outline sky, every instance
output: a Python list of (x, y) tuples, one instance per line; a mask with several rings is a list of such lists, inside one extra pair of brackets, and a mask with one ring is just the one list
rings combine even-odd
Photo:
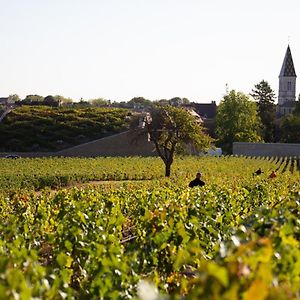
[[(102, 97), (114, 101), (126, 101), (139, 96), (152, 100), (186, 97), (191, 101), (206, 103), (213, 101), (219, 102), (226, 93), (226, 88), (248, 93), (262, 80), (267, 80), (277, 95), (278, 77), (288, 43), (289, 42), (296, 70), (300, 75), (300, 0), (120, 0), (0, 0), (0, 98), (16, 93), (22, 98), (29, 94), (50, 95), (61, 95), (78, 101), (81, 97), (85, 100)], [(300, 91), (298, 83), (297, 96)]]

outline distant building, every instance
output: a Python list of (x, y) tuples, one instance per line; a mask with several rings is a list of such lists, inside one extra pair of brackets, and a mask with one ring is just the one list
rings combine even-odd
[(217, 106), (215, 101), (211, 101), (211, 103), (195, 103), (193, 102), (184, 106), (187, 107), (192, 108), (197, 114), (203, 122), (204, 127), (207, 129), (207, 133), (212, 137), (214, 138), (216, 137), (215, 130), (215, 119), (217, 111)]
[(189, 113), (191, 115), (195, 118), (197, 123), (202, 124), (203, 122), (203, 121), (200, 115), (191, 107), (185, 107), (185, 108)]
[(217, 106), (215, 101), (210, 102), (212, 103), (192, 103), (191, 105), (199, 116), (203, 119), (214, 119), (216, 115), (217, 110)]
[(0, 105), (11, 106), (9, 105), (14, 105), (15, 103), (15, 99), (12, 97), (0, 97)]
[(0, 105), (7, 105), (8, 103), (8, 97), (0, 97)]
[(276, 111), (279, 118), (286, 115), (292, 113), (295, 108), (296, 104), (296, 78), (297, 78), (292, 57), (291, 51), (288, 45), (286, 52), (283, 62), (281, 70), (279, 76), (279, 84), (278, 103)]

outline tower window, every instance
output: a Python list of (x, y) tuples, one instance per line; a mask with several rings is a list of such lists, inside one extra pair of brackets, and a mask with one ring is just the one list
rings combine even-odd
[(288, 84), (287, 87), (288, 90), (291, 90), (291, 82), (290, 81), (286, 84)]

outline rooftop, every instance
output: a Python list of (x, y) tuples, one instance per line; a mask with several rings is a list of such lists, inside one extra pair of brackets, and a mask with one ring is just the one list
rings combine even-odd
[(280, 73), (279, 77), (296, 77), (296, 74), (292, 57), (290, 47), (288, 46), (284, 59), (282, 67)]

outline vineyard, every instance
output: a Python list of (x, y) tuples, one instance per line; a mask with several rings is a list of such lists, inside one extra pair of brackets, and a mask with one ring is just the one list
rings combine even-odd
[[(300, 299), (300, 162), (298, 158), (254, 158), (227, 156), (221, 157), (177, 157), (173, 165), (171, 178), (165, 180), (163, 165), (159, 158), (100, 158), (90, 159), (68, 158), (0, 160), (0, 219), (0, 299), (231, 299), (259, 300), (268, 299)], [(206, 185), (200, 188), (187, 188), (189, 181), (193, 179), (197, 171), (201, 171)], [(260, 167), (264, 173), (258, 176), (253, 173)], [(276, 178), (268, 178), (272, 171), (276, 171)]]
[(8, 114), (0, 124), (0, 151), (4, 152), (9, 151), (34, 151), (57, 151), (63, 149), (128, 130), (129, 127), (128, 110), (124, 109), (108, 108), (70, 108), (42, 106), (24, 106), (16, 108)]
[[(94, 181), (154, 180), (161, 180), (164, 176), (163, 164), (160, 158), (153, 157), (143, 158), (139, 157), (125, 158), (117, 158), (106, 157), (102, 158), (87, 159), (79, 158), (38, 158), (34, 159), (26, 158), (14, 160), (6, 159), (1, 159), (0, 176), (0, 190), (32, 189), (39, 190), (47, 187), (54, 188), (72, 186), (77, 183), (82, 183)], [(243, 157), (225, 156), (220, 158), (208, 157), (199, 158), (189, 157), (179, 157), (174, 163), (172, 167), (172, 178), (175, 178), (177, 182), (189, 177), (194, 176), (197, 171), (201, 170), (205, 170), (205, 176), (208, 182), (221, 183), (232, 181), (234, 182), (248, 180), (252, 176), (254, 171), (260, 166), (265, 172), (265, 176), (273, 170), (283, 174), (299, 174), (300, 168), (300, 159), (291, 157), (265, 158), (251, 158)]]

